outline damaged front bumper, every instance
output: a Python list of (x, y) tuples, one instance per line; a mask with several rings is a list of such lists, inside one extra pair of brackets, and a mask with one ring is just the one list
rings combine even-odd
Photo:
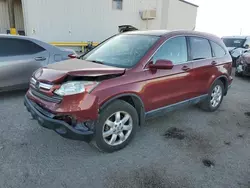
[(31, 114), (34, 119), (36, 119), (41, 126), (55, 131), (58, 134), (65, 138), (71, 139), (74, 140), (79, 140), (89, 142), (91, 141), (94, 134), (94, 132), (88, 128), (88, 127), (83, 124), (80, 125), (80, 129), (76, 129), (76, 128), (61, 120), (53, 119), (54, 115), (42, 108), (38, 105), (30, 100), (29, 100), (27, 96), (25, 96), (24, 103), (27, 109)]
[(238, 64), (236, 68), (238, 73), (243, 75), (250, 76), (250, 64)]

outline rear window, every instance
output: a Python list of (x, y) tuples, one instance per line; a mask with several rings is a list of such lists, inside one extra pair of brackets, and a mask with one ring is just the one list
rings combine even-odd
[(5, 38), (0, 38), (0, 56), (10, 56), (25, 55), (29, 55), (41, 52), (45, 50), (45, 49), (38, 45), (28, 40), (21, 39)]
[(194, 60), (205, 59), (212, 58), (212, 52), (211, 47), (208, 40), (203, 38), (197, 37), (190, 37), (190, 43), (192, 59)]
[(244, 43), (245, 43), (245, 39), (230, 38), (226, 38), (222, 39), (224, 43), (226, 46), (227, 47), (231, 47), (238, 48), (243, 47)]

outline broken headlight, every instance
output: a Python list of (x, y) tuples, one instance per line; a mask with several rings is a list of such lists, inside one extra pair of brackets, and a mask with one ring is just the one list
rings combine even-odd
[(69, 81), (71, 82), (67, 82), (63, 84), (62, 84), (60, 88), (54, 91), (54, 93), (60, 96), (64, 96), (77, 94), (85, 92), (85, 91), (90, 92), (98, 85), (98, 82), (88, 81)]

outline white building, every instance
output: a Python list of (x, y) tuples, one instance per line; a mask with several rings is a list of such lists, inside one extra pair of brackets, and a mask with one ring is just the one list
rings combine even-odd
[[(48, 42), (56, 41), (57, 42), (67, 42), (94, 41), (99, 42), (114, 34), (118, 33), (118, 25), (131, 25), (141, 30), (150, 29), (187, 29), (191, 30), (195, 28), (197, 11), (198, 6), (183, 0), (70, 0), (14, 0), (14, 8), (15, 26), (17, 30), (24, 30), (26, 35), (35, 37)], [(5, 33), (10, 27), (7, 0), (0, 0), (0, 33)]]

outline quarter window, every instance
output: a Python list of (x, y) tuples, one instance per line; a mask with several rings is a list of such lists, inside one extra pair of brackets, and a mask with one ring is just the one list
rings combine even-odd
[(157, 60), (169, 60), (173, 62), (173, 64), (180, 64), (186, 62), (187, 62), (187, 51), (186, 38), (184, 37), (178, 37), (167, 40), (156, 53), (153, 58), (154, 64), (156, 61)]
[(210, 41), (213, 51), (214, 54), (213, 55), (218, 58), (224, 57), (226, 53), (225, 51), (221, 46), (214, 42)]
[(25, 55), (29, 55), (45, 51), (45, 49), (34, 43), (28, 40), (19, 39), (5, 38), (0, 38), (0, 56), (10, 56)]
[(247, 39), (244, 44), (244, 48), (246, 45), (250, 46), (250, 39)]
[(212, 58), (212, 54), (211, 47), (208, 40), (203, 38), (197, 37), (190, 37), (190, 43), (192, 59), (194, 60), (205, 59)]

